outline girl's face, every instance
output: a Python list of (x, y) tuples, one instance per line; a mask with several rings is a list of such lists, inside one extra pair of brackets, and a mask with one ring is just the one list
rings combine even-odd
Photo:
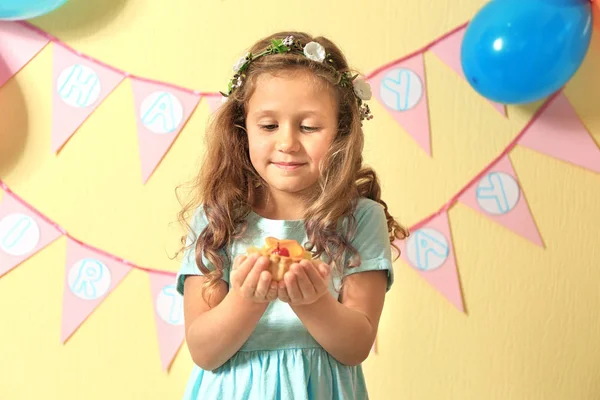
[(262, 74), (257, 78), (255, 91), (248, 102), (246, 120), (246, 129), (248, 137), (250, 159), (255, 169), (267, 184), (272, 195), (284, 194), (299, 194), (312, 188), (317, 181), (320, 173), (319, 167), (337, 133), (337, 118), (338, 106), (332, 90), (319, 82), (309, 71), (296, 71), (279, 75)]

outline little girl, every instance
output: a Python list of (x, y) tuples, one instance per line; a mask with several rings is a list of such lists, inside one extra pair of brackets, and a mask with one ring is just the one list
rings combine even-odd
[[(393, 283), (391, 244), (396, 238), (404, 239), (408, 234), (388, 213), (375, 172), (362, 165), (363, 134), (361, 121), (373, 118), (365, 101), (371, 97), (370, 85), (351, 74), (344, 56), (330, 40), (296, 32), (277, 33), (256, 43), (235, 66), (223, 106), (216, 112), (207, 131), (207, 152), (196, 183), (196, 200), (181, 211), (183, 221), (193, 212), (183, 263), (177, 278), (178, 290), (184, 297), (186, 342), (195, 364), (184, 399), (222, 400), (324, 399), (368, 399), (361, 363), (367, 358), (374, 342), (386, 292)], [(268, 271), (269, 258), (246, 252), (249, 247), (264, 247), (266, 237), (297, 241), (313, 254), (313, 259), (294, 263), (279, 282)]]

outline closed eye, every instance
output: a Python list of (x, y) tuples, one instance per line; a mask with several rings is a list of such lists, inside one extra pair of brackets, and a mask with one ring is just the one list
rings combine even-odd
[(271, 132), (278, 128), (278, 125), (274, 124), (269, 124), (267, 125), (259, 125), (260, 129)]
[(317, 127), (301, 126), (301, 128), (304, 132), (308, 132), (309, 133), (318, 131), (321, 128)]

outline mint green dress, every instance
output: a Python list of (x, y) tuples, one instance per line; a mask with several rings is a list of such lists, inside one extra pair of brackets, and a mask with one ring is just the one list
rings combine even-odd
[[(194, 365), (184, 396), (185, 400), (331, 400), (367, 400), (368, 396), (361, 365), (354, 367), (343, 365), (325, 351), (306, 329), (287, 303), (276, 300), (270, 303), (255, 329), (244, 345), (224, 365), (213, 371), (206, 371)], [(345, 270), (343, 276), (372, 270), (386, 270), (388, 278), (387, 291), (393, 283), (393, 273), (390, 246), (385, 215), (380, 204), (368, 199), (360, 199), (354, 214), (357, 222), (357, 233), (352, 244), (360, 253), (362, 260), (361, 266)], [(248, 246), (262, 247), (267, 236), (283, 239), (293, 239), (303, 244), (307, 242), (303, 221), (279, 220), (269, 220), (252, 212), (248, 217), (248, 227), (244, 238), (235, 241), (228, 250), (232, 259), (241, 254), (245, 254)], [(195, 263), (193, 247), (185, 255), (177, 280), (177, 289), (183, 295), (183, 282), (187, 276), (201, 274)], [(195, 232), (200, 233), (208, 223), (200, 207), (191, 224)], [(341, 281), (340, 274), (335, 274), (330, 283), (330, 295), (337, 299), (340, 294), (336, 291)], [(229, 284), (229, 268), (222, 279)], [(205, 265), (209, 266), (208, 260), (204, 259)]]

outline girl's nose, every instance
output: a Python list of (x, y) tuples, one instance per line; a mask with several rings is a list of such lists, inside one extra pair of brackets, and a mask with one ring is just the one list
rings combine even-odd
[(288, 126), (280, 126), (277, 139), (277, 150), (285, 153), (297, 151), (299, 147), (299, 142), (297, 138), (297, 132), (292, 128)]

